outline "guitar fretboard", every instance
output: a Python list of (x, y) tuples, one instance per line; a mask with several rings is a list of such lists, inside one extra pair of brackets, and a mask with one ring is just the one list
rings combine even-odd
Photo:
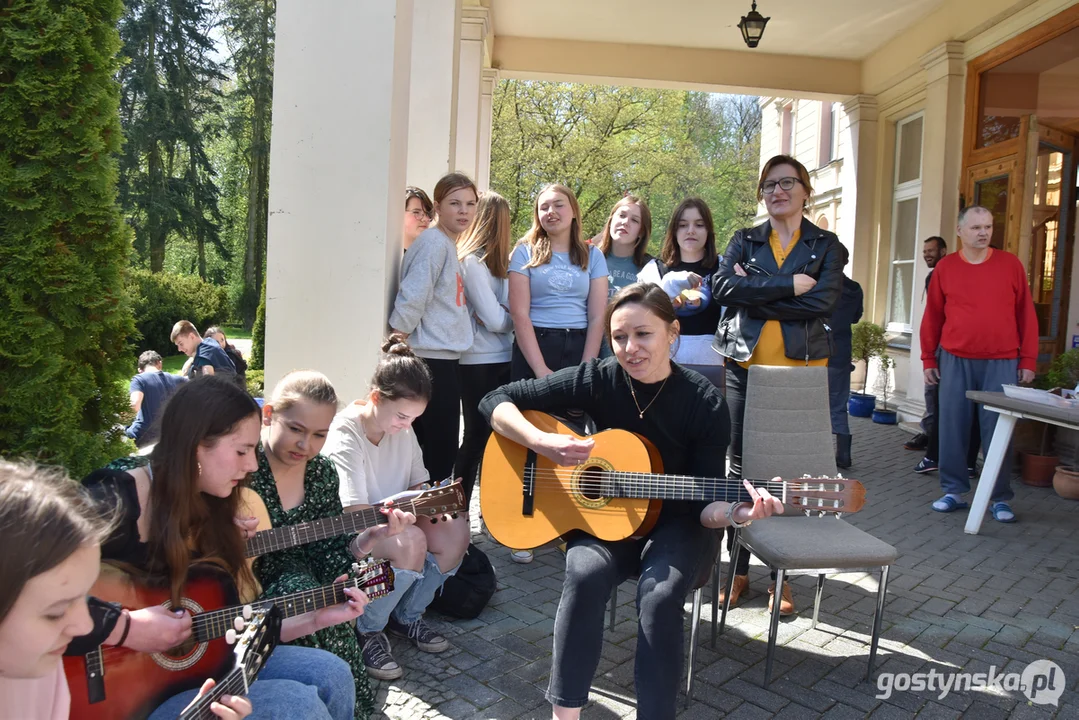
[[(341, 535), (356, 534), (376, 525), (386, 523), (388, 518), (380, 512), (378, 506), (366, 509), (293, 525), (284, 526), (259, 532), (247, 542), (246, 557), (253, 557)], [(413, 513), (417, 513), (417, 504), (415, 500), (410, 500), (397, 505), (400, 509)]]
[[(717, 501), (736, 502), (753, 502), (741, 479), (703, 478), (681, 475), (658, 475), (645, 473), (610, 471), (599, 473), (600, 480), (599, 487), (602, 493), (612, 497), (713, 502)], [(786, 503), (791, 487), (801, 484), (785, 481), (751, 481), (754, 487), (765, 489), (775, 497)]]

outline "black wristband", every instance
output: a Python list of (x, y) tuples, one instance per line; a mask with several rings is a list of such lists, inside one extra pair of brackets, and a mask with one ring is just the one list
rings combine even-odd
[(126, 623), (123, 632), (116, 646), (117, 647), (122, 647), (129, 633), (131, 625), (131, 617), (129, 612), (125, 609), (120, 612), (126, 621)]

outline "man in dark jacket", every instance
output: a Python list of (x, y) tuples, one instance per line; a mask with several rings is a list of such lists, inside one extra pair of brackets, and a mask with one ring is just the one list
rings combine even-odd
[[(847, 407), (850, 391), (850, 375), (854, 368), (852, 361), (852, 325), (858, 322), (863, 313), (863, 292), (860, 285), (848, 277), (844, 277), (841, 295), (828, 322), (832, 335), (832, 351), (828, 363), (828, 379), (832, 430), (836, 437), (836, 464), (839, 469), (851, 468), (851, 435)], [(850, 259), (844, 252), (844, 267)]]

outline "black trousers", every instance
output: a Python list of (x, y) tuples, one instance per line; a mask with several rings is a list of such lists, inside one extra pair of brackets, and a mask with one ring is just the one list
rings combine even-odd
[[(729, 449), (730, 465), (729, 478), (734, 479), (742, 479), (742, 461), (743, 431), (746, 393), (748, 385), (748, 369), (742, 367), (729, 358), (726, 365), (726, 401), (730, 415), (731, 439)], [(750, 553), (744, 549), (740, 553), (735, 571), (735, 575), (747, 575), (750, 562)], [(726, 528), (726, 543), (729, 555), (733, 547), (734, 537), (734, 528)]]
[[(541, 353), (548, 368), (553, 371), (580, 364), (582, 360), (587, 332), (585, 329), (566, 329), (533, 327)], [(511, 363), (511, 381), (530, 379), (536, 377), (515, 340), (513, 347)]]
[(423, 461), (433, 484), (452, 477), (460, 432), (460, 389), (458, 373), (459, 360), (424, 358), (433, 378), (432, 396), (424, 413), (417, 418), (413, 425), (419, 443), (423, 452)]
[(510, 381), (510, 362), (471, 365), (459, 364), (460, 391), (464, 425), (463, 439), (456, 456), (455, 469), (455, 477), (462, 477), (466, 497), (470, 502), (475, 483), (478, 479), (484, 450), (488, 439), (492, 431), (490, 426), (478, 409), (478, 405), (485, 395)]

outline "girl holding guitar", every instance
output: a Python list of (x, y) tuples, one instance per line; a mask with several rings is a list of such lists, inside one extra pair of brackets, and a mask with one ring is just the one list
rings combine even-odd
[[(599, 430), (618, 428), (638, 433), (657, 447), (667, 473), (711, 477), (722, 477), (730, 423), (722, 395), (704, 376), (671, 362), (671, 348), (678, 336), (679, 325), (669, 296), (657, 285), (638, 283), (623, 288), (612, 298), (606, 310), (605, 331), (616, 357), (561, 370), (541, 379), (514, 382), (486, 395), (480, 407), (496, 432), (562, 465), (582, 464), (588, 459), (594, 441), (539, 431), (520, 411), (580, 408), (590, 415)], [(747, 523), (782, 511), (782, 504), (765, 490), (746, 485), (752, 503), (664, 502), (658, 521), (646, 537), (609, 543), (582, 533), (568, 539), (564, 588), (555, 619), (553, 665), (547, 696), (557, 720), (578, 719), (600, 658), (605, 607), (614, 586), (633, 575), (638, 575), (639, 635), (635, 666), (638, 714), (651, 720), (674, 719), (678, 684), (682, 675), (684, 599), (716, 536), (711, 529)]]
[[(258, 468), (251, 477), (251, 490), (258, 494), (244, 499), (259, 520), (258, 530), (299, 524), (342, 514), (337, 470), (328, 458), (320, 454), (338, 407), (337, 394), (326, 376), (316, 371), (302, 370), (289, 373), (275, 387), (269, 402), (263, 406), (262, 446), (257, 452)], [(415, 522), (415, 515), (398, 510), (383, 509), (389, 521), (354, 536), (340, 535), (260, 556), (253, 567), (267, 597), (272, 597), (323, 587), (348, 570), (352, 562), (367, 556), (377, 543), (400, 533)], [(297, 644), (329, 650), (350, 664), (356, 684), (358, 716), (367, 717), (374, 709), (374, 695), (370, 689), (356, 632), (350, 623), (330, 626), (297, 640)]]
[[(113, 646), (121, 644), (146, 651), (168, 649), (147, 646), (140, 630), (161, 626), (157, 619), (168, 612), (137, 611), (128, 614), (86, 595), (98, 574), (102, 540), (108, 535), (108, 527), (90, 501), (64, 473), (0, 460), (0, 543), (5, 551), (0, 557), (0, 718), (7, 720), (68, 720), (71, 698), (61, 662), (61, 655), (82, 655), (102, 644)], [(214, 715), (225, 720), (239, 720), (251, 714), (251, 702), (244, 697), (222, 696), (209, 707)], [(208, 679), (199, 694), (207, 693), (215, 684)]]
[[(262, 417), (257, 403), (230, 380), (208, 375), (186, 383), (170, 399), (161, 415), (161, 438), (145, 465), (146, 458), (125, 458), (89, 475), (83, 483), (104, 508), (111, 508), (118, 520), (102, 546), (102, 557), (167, 579), (174, 606), (178, 606), (194, 561), (218, 567), (230, 578), (242, 602), (251, 602), (260, 592), (245, 554), (245, 536), (233, 520), (240, 514), (240, 487), (258, 466), (256, 454)], [(259, 717), (351, 720), (355, 707), (355, 684), (347, 663), (326, 651), (303, 647), (279, 646), (250, 690), (251, 701), (260, 708)], [(334, 625), (350, 622), (361, 614), (369, 599), (356, 587), (345, 588), (345, 602), (284, 620), (280, 634), (284, 643)], [(154, 710), (150, 720), (175, 719), (196, 694), (192, 690), (172, 696)]]

